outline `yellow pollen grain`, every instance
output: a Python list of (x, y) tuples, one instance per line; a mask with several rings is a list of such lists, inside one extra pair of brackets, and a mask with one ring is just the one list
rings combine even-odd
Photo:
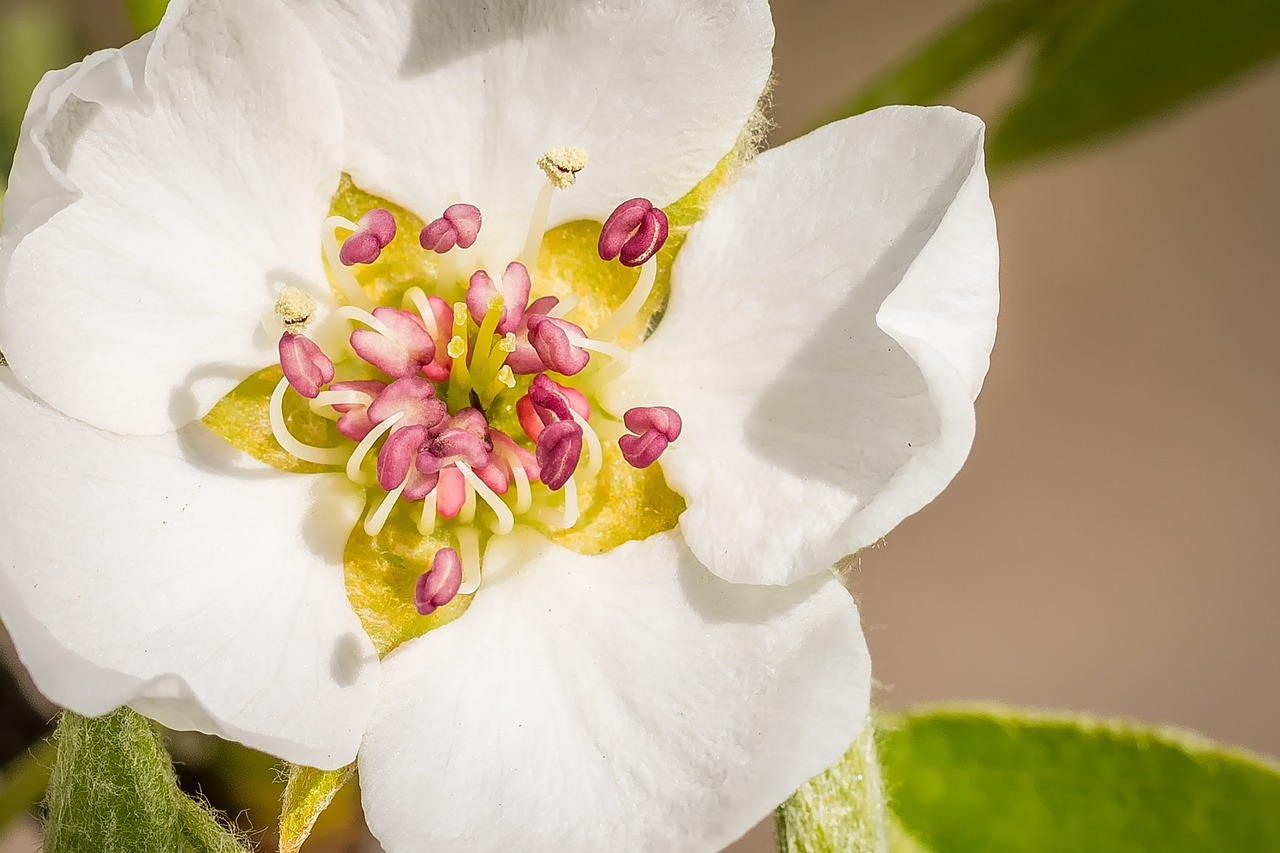
[(460, 336), (454, 336), (449, 343), (447, 348), (447, 352), (450, 357), (454, 359), (459, 359), (466, 355), (467, 349), (466, 341)]
[(295, 286), (289, 285), (283, 288), (274, 306), (274, 311), (289, 331), (296, 331), (308, 325), (314, 316), (316, 305), (315, 300), (308, 294)]
[(551, 149), (537, 161), (537, 165), (542, 169), (553, 185), (562, 190), (570, 187), (576, 182), (576, 174), (586, 167), (589, 155), (586, 149), (572, 146), (556, 146)]

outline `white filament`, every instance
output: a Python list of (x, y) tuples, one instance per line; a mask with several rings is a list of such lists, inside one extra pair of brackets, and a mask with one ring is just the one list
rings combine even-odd
[(376, 536), (382, 529), (391, 511), (407, 485), (408, 479), (407, 476), (405, 482), (395, 489), (387, 494), (377, 508), (367, 516), (363, 526), (365, 533), (370, 536)]
[(393, 427), (398, 422), (405, 417), (404, 413), (400, 412), (379, 423), (358, 445), (346, 463), (346, 474), (354, 482), (363, 486), (370, 487), (376, 484), (366, 477), (361, 469), (365, 458), (376, 441)]
[(610, 340), (617, 337), (623, 329), (639, 312), (651, 294), (657, 276), (657, 262), (652, 260), (643, 266), (638, 282), (626, 299), (593, 333), (597, 339)]
[(514, 525), (514, 517), (512, 512), (491, 489), (472, 469), (466, 462), (458, 461), (456, 465), (475, 492), (493, 511), (497, 517), (498, 525), (495, 532), (501, 535), (510, 533)]
[(528, 268), (532, 270), (536, 263), (550, 216), (550, 209), (556, 187), (549, 178), (544, 183), (537, 197), (524, 248), (520, 256), (520, 261)]
[(588, 463), (583, 469), (583, 475), (589, 479), (594, 477), (601, 470), (603, 463), (603, 453), (600, 439), (588, 421), (570, 407), (570, 414), (576, 424), (582, 429), (588, 452)]
[(300, 460), (323, 465), (341, 465), (346, 455), (346, 450), (342, 447), (321, 448), (302, 443), (289, 432), (283, 415), (283, 401), (284, 395), (289, 386), (288, 378), (282, 378), (273, 392), (269, 408), (269, 416), (273, 435), (284, 450)]
[(457, 538), (459, 555), (463, 570), (463, 581), (459, 589), (459, 594), (474, 594), (480, 586), (482, 574), (480, 562), (478, 534), (472, 527), (460, 527), (455, 532)]

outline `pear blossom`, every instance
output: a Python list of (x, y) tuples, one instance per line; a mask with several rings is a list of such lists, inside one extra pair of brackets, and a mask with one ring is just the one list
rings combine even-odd
[(765, 0), (502, 0), (173, 0), (155, 33), (45, 77), (30, 103), (3, 210), (0, 268), (0, 615), (40, 689), (56, 702), (91, 716), (126, 704), (170, 727), (211, 732), (297, 763), (333, 770), (357, 759), (367, 822), (386, 850), (716, 850), (735, 839), (853, 742), (867, 715), (871, 669), (854, 602), (830, 570), (841, 557), (873, 543), (939, 493), (966, 458), (995, 328), (997, 253), (978, 120), (946, 108), (889, 108), (843, 121), (750, 159), (750, 129), (768, 79), (773, 32)]

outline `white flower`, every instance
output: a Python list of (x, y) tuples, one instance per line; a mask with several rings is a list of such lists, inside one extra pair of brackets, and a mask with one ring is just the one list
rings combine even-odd
[[(891, 108), (839, 123), (750, 161), (686, 236), (657, 331), (636, 346), (643, 287), (666, 287), (661, 214), (716, 168), (750, 121), (769, 74), (772, 29), (764, 0), (501, 0), (175, 0), (156, 34), (45, 77), (23, 127), (0, 232), (0, 346), (12, 370), (0, 373), (0, 613), (36, 683), (54, 700), (89, 715), (127, 704), (169, 726), (213, 732), (298, 763), (336, 769), (357, 756), (368, 823), (388, 850), (712, 850), (731, 841), (848, 746), (865, 719), (871, 674), (855, 606), (828, 568), (930, 501), (958, 470), (973, 440), (973, 409), (995, 330), (997, 254), (977, 120), (947, 109)], [(249, 374), (281, 361), (292, 384), (355, 438), (325, 448), (299, 442), (281, 382), (272, 405), (207, 416)], [(610, 322), (600, 288), (637, 275), (549, 240), (632, 199), (600, 246), (642, 266), (637, 293)], [(366, 569), (394, 538), (436, 570), (379, 600)], [(351, 470), (282, 471), (231, 447), (242, 433)], [(359, 189), (411, 213), (358, 212), (340, 252), (332, 214), (345, 172)], [(640, 498), (666, 491), (654, 467), (637, 474), (620, 456), (637, 466), (654, 462), (687, 506), (676, 527)], [(549, 151), (566, 178), (582, 165), (563, 144), (585, 148), (590, 161), (562, 191), (533, 164)], [(415, 261), (395, 253), (413, 213), (426, 225)], [(539, 441), (536, 467), (505, 438), (522, 426)], [(357, 280), (399, 286), (394, 304), (380, 304)], [(524, 305), (548, 294), (585, 296), (579, 306)]]

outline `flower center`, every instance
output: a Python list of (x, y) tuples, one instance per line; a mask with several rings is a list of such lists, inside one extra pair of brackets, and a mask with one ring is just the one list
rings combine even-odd
[[(631, 294), (588, 335), (574, 319), (575, 302), (540, 292), (531, 270), (539, 256), (555, 191), (571, 188), (587, 157), (581, 149), (559, 148), (538, 161), (548, 178), (536, 201), (523, 251), (500, 270), (479, 266), (469, 252), (484, 226), (482, 210), (458, 200), (420, 230), (422, 271), (396, 304), (373, 304), (353, 270), (378, 265), (399, 228), (395, 214), (384, 208), (369, 209), (356, 221), (336, 216), (325, 221), (322, 246), (345, 303), (319, 319), (315, 302), (295, 287), (284, 288), (267, 323), (278, 335), (282, 377), (270, 398), (270, 426), (278, 445), (301, 461), (343, 468), (347, 477), (372, 495), (361, 525), (366, 534), (377, 537), (397, 506), (407, 506), (423, 537), (447, 533), (452, 545), (439, 548), (415, 586), (414, 603), (419, 614), (429, 615), (458, 595), (476, 592), (483, 576), (480, 555), (488, 538), (509, 534), (520, 521), (568, 531), (579, 522), (579, 483), (599, 476), (609, 444), (636, 470), (649, 467), (680, 434), (680, 416), (664, 407), (631, 408), (618, 423), (593, 404), (602, 389), (627, 371), (630, 355), (616, 340), (647, 301), (657, 276), (656, 255), (668, 238), (666, 214), (642, 198), (621, 203), (600, 229), (597, 263), (642, 268)], [(285, 399), (291, 392), (308, 400), (312, 412), (334, 422), (345, 443), (317, 447), (300, 440), (288, 429)], [(434, 259), (435, 276), (425, 274)]]

